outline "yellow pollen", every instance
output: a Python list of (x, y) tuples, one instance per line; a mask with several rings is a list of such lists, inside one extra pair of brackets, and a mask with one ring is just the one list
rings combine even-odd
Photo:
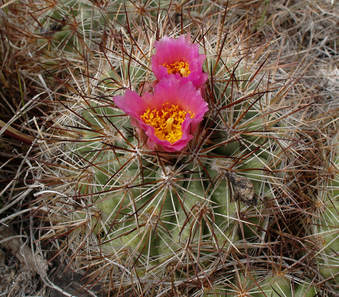
[(182, 127), (182, 123), (184, 122), (187, 112), (192, 119), (194, 116), (193, 112), (183, 110), (179, 105), (164, 103), (161, 109), (154, 109), (147, 108), (145, 112), (141, 115), (141, 119), (143, 120), (145, 124), (152, 126), (154, 128), (155, 134), (160, 140), (166, 140), (172, 144), (181, 139), (183, 134)]
[(179, 73), (182, 77), (186, 77), (191, 73), (189, 68), (189, 64), (187, 62), (181, 61), (176, 61), (176, 62), (169, 64), (164, 63), (163, 66), (167, 68), (168, 75), (169, 74)]

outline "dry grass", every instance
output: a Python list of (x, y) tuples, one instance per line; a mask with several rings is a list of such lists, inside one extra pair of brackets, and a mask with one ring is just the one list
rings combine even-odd
[[(298, 296), (332, 296), (336, 295), (338, 236), (338, 105), (337, 6), (329, 1), (255, 1), (191, 1), (143, 1), (123, 3), (118, 1), (0, 1), (1, 35), (0, 106), (1, 167), (0, 224), (12, 226), (11, 236), (24, 236), (17, 243), (31, 249), (33, 265), (22, 259), (8, 243), (8, 229), (0, 229), (0, 244), (8, 259), (16, 257), (17, 264), (11, 268), (7, 259), (0, 265), (15, 275), (29, 274), (36, 281), (19, 286), (9, 280), (0, 286), (0, 295), (31, 294), (57, 296), (172, 296), (278, 296), (293, 292)], [(154, 41), (165, 35), (177, 36), (187, 32), (200, 45), (207, 57), (205, 71), (210, 75), (203, 97), (208, 101), (210, 111), (192, 145), (183, 154), (167, 154), (147, 151), (126, 118), (112, 104), (111, 98), (129, 88), (141, 92), (153, 78), (150, 63)], [(250, 188), (244, 195), (235, 181), (239, 180)], [(258, 203), (246, 201), (253, 189)], [(48, 261), (49, 270), (42, 264), (44, 258)]]

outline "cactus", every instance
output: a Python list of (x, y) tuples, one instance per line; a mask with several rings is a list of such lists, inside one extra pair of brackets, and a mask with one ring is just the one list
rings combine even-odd
[[(339, 247), (338, 214), (338, 210), (339, 206), (338, 201), (338, 184), (339, 176), (338, 172), (339, 164), (339, 151), (337, 145), (334, 145), (335, 149), (331, 153), (329, 166), (327, 169), (327, 175), (321, 188), (323, 189), (319, 194), (318, 198), (315, 202), (316, 214), (314, 226), (314, 239), (317, 243), (318, 248), (315, 256), (317, 260), (318, 268), (322, 277), (333, 282), (333, 284), (337, 284), (339, 280), (338, 271), (339, 273), (339, 264), (337, 254)], [(337, 143), (338, 135), (337, 135), (333, 139), (332, 138), (328, 144)]]
[[(304, 123), (296, 119), (306, 105), (293, 94), (295, 80), (274, 81), (265, 65), (267, 55), (263, 53), (265, 46), (251, 49), (247, 45), (247, 32), (240, 20), (225, 34), (223, 27), (226, 10), (220, 10), (219, 4), (180, 7), (165, 1), (139, 1), (135, 4), (122, 1), (59, 1), (39, 13), (33, 13), (38, 24), (35, 38), (41, 52), (40, 62), (45, 67), (48, 86), (46, 92), (54, 101), (38, 136), (38, 142), (31, 170), (40, 189), (32, 202), (33, 216), (42, 226), (41, 242), (52, 242), (51, 258), (58, 254), (73, 269), (84, 273), (89, 288), (99, 283), (103, 291), (114, 296), (248, 296), (270, 296), (289, 295), (294, 289), (297, 297), (323, 292), (313, 284), (313, 277), (305, 273), (299, 259), (308, 254), (304, 249), (310, 237), (320, 236), (322, 245), (309, 260), (312, 265), (316, 262), (320, 282), (328, 278), (335, 280), (337, 264), (334, 254), (337, 246), (335, 197), (338, 177), (330, 179), (331, 192), (321, 197), (320, 202), (324, 209), (313, 210), (317, 217), (304, 222), (296, 216), (303, 207), (313, 203), (313, 198), (296, 198), (298, 183), (297, 175), (304, 170), (301, 156), (309, 150), (301, 145), (304, 138), (299, 135)], [(208, 111), (185, 148), (175, 151), (169, 151), (148, 147), (145, 135), (114, 102), (115, 96), (123, 96), (128, 88), (141, 96), (154, 90), (158, 81), (152, 70), (151, 59), (154, 54), (155, 41), (166, 35), (177, 38), (184, 33), (190, 36), (192, 41), (207, 58), (202, 68), (208, 79), (204, 85), (195, 85), (208, 105)], [(280, 265), (291, 273), (281, 281), (273, 272)], [(302, 224), (300, 231), (293, 229), (295, 222)], [(293, 282), (295, 274), (300, 278), (304, 281)], [(206, 18), (207, 27), (198, 24)], [(59, 84), (50, 88), (55, 79)]]

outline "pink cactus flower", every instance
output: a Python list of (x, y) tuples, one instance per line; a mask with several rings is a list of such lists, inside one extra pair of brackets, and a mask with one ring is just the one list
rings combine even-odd
[(152, 70), (158, 80), (159, 80), (173, 76), (186, 82), (191, 81), (196, 88), (199, 88), (206, 82), (208, 75), (201, 70), (205, 59), (205, 55), (199, 53), (199, 49), (198, 45), (190, 43), (190, 38), (183, 35), (176, 39), (170, 38), (166, 36), (160, 40), (155, 42), (156, 53), (152, 58)]
[(113, 98), (115, 104), (132, 118), (131, 122), (143, 131), (147, 137), (147, 145), (150, 149), (159, 150), (170, 152), (179, 151), (183, 149), (193, 137), (194, 133), (199, 125), (208, 109), (208, 105), (202, 97), (200, 91), (193, 86), (191, 82), (186, 82), (170, 77), (159, 82), (154, 89), (154, 94), (146, 93), (140, 97), (136, 92), (129, 90), (122, 96), (117, 96)]

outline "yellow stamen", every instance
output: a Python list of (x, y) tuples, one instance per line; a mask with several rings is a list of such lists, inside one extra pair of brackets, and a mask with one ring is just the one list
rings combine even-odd
[(166, 140), (172, 144), (181, 139), (183, 133), (182, 128), (182, 124), (184, 121), (187, 113), (189, 113), (191, 118), (195, 117), (192, 112), (183, 110), (179, 105), (165, 103), (160, 110), (153, 108), (154, 109), (147, 108), (145, 112), (141, 115), (141, 119), (148, 125), (154, 127), (155, 135), (161, 140)]
[(178, 73), (183, 77), (187, 77), (191, 73), (189, 68), (189, 64), (187, 62), (181, 61), (176, 61), (176, 62), (169, 64), (164, 63), (163, 66), (167, 68), (168, 74), (171, 74)]

